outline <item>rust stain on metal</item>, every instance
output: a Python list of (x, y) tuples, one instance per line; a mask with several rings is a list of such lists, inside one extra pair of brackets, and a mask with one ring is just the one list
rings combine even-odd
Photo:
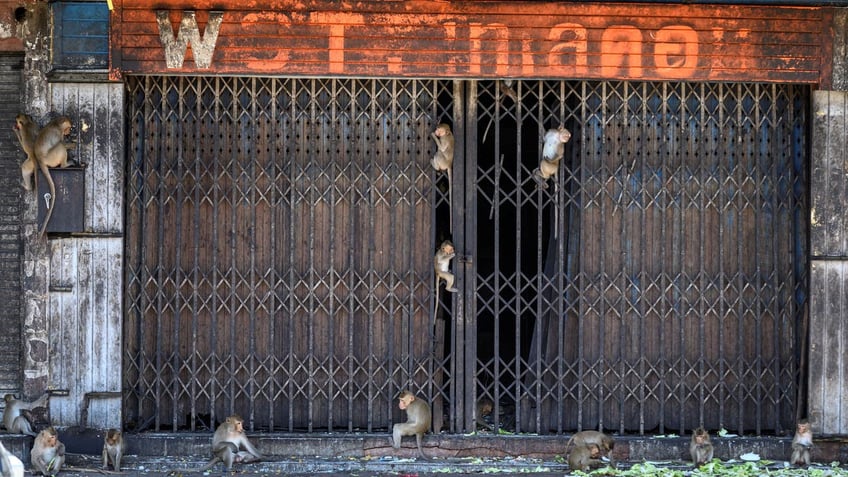
[[(386, 2), (372, 1), (353, 2), (342, 7), (332, 1), (278, 1), (273, 4), (244, 7), (234, 1), (228, 6), (201, 1), (168, 6), (167, 12), (150, 0), (133, 2), (116, 1), (113, 19), (113, 59), (112, 68), (127, 73), (205, 73), (228, 74), (273, 73), (292, 75), (357, 75), (403, 77), (486, 77), (664, 80), (754, 81), (816, 83), (830, 59), (824, 57), (822, 45), (828, 43), (828, 29), (821, 27), (832, 9), (820, 7), (630, 4), (587, 5), (578, 3), (512, 2), (438, 3), (411, 1)], [(220, 24), (210, 21), (219, 10), (223, 14)]]

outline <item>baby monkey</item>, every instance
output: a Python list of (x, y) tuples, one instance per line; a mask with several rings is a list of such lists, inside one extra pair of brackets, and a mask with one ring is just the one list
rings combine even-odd
[(792, 450), (790, 460), (791, 465), (804, 466), (809, 466), (811, 462), (811, 449), (813, 444), (812, 440), (813, 436), (809, 420), (803, 419), (798, 421), (796, 428), (796, 432), (792, 441), (791, 448)]
[(121, 460), (125, 449), (125, 445), (121, 431), (114, 429), (109, 429), (104, 437), (104, 443), (102, 451), (102, 468), (107, 469), (110, 463), (115, 471), (120, 472), (121, 468)]
[(430, 429), (431, 423), (431, 411), (429, 405), (421, 399), (417, 399), (409, 390), (403, 390), (398, 397), (398, 405), (399, 409), (406, 411), (407, 419), (406, 423), (396, 423), (393, 427), (393, 433), (389, 440), (394, 448), (399, 450), (402, 437), (415, 435), (418, 451), (421, 458), (427, 459), (428, 457), (423, 453), (422, 444), (423, 435)]
[(693, 431), (689, 449), (691, 458), (695, 466), (700, 466), (712, 460), (714, 451), (713, 446), (710, 441), (710, 437), (708, 432), (703, 427), (699, 427)]
[(581, 471), (586, 471), (595, 468), (603, 467), (605, 465), (601, 458), (601, 454), (600, 447), (596, 444), (588, 444), (590, 445), (577, 446), (570, 452), (568, 459), (569, 466), (572, 471), (578, 470)]

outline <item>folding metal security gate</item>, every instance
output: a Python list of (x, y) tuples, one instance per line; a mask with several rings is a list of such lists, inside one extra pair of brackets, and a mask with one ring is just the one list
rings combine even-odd
[[(599, 82), (479, 82), (469, 96), (470, 117), (477, 117), (476, 155), (468, 155), (478, 193), (468, 238), (476, 262), (475, 307), (468, 315), (476, 320), (478, 394), (499, 403), (496, 416), (506, 429), (545, 433), (591, 428), (623, 432), (685, 432), (699, 425), (748, 433), (791, 428), (795, 417), (802, 307), (806, 291), (807, 115), (809, 88), (779, 85)], [(553, 186), (540, 191), (531, 175), (540, 158), (540, 140), (545, 130), (563, 124), (573, 133)]]
[[(129, 138), (125, 381), (128, 428), (195, 429), (234, 411), (245, 416), (254, 430), (384, 430), (400, 417), (392, 401), (400, 389), (410, 387), (433, 403), (437, 427), (460, 433), (472, 427), (474, 398), (482, 395), (496, 401), (496, 424), (506, 429), (544, 433), (590, 428), (645, 432), (688, 429), (698, 424), (748, 432), (790, 426), (796, 404), (798, 319), (805, 294), (807, 88), (775, 85), (537, 81), (480, 81), (147, 77), (128, 78)], [(574, 133), (559, 172), (547, 190), (537, 189), (531, 175), (538, 162), (541, 134), (561, 123)], [(429, 135), (440, 121), (452, 124), (457, 139), (451, 232), (446, 178), (428, 165), (436, 146)], [(434, 306), (432, 258), (437, 243), (452, 237), (459, 252), (452, 265), (463, 289)]]
[(131, 155), (128, 166), (127, 297), (125, 376), (128, 390), (125, 409), (131, 428), (197, 429), (236, 411), (254, 428), (272, 430), (375, 430), (391, 424), (396, 394), (408, 387), (435, 403), (450, 400), (451, 369), (437, 347), (446, 337), (431, 315), (432, 252), (435, 239), (436, 176), (429, 162), (432, 141), (429, 136), (441, 117), (451, 115), (453, 82), (234, 78), (136, 77), (127, 80)]

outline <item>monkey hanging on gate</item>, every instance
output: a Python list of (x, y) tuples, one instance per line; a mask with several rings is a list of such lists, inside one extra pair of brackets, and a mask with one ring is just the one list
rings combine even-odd
[(564, 126), (560, 125), (558, 129), (550, 129), (544, 134), (543, 141), (542, 158), (533, 173), (539, 188), (548, 189), (547, 179), (556, 174), (558, 170), (559, 164), (564, 155), (564, 144), (570, 140), (571, 134)]
[(453, 293), (458, 292), (454, 285), (455, 278), (454, 274), (450, 272), (450, 262), (455, 256), (455, 250), (451, 240), (444, 240), (435, 253), (434, 259), (436, 306), (438, 310), (439, 302), (439, 295), (440, 281), (444, 279), (446, 291)]
[(431, 164), (436, 171), (445, 171), (448, 179), (448, 185), (450, 216), (450, 229), (452, 232), (452, 217), (453, 213), (452, 200), (452, 165), (454, 160), (455, 144), (455, 139), (452, 133), (451, 128), (448, 124), (440, 123), (431, 135), (437, 146), (437, 152), (431, 160)]

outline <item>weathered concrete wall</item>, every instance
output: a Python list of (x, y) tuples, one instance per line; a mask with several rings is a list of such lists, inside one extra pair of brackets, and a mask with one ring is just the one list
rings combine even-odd
[[(46, 241), (38, 239), (36, 194), (24, 194), (21, 230), (24, 242), (22, 265), (23, 311), (25, 353), (23, 362), (24, 370), (23, 395), (33, 397), (42, 394), (47, 386), (49, 357), (46, 309), (47, 287), (47, 266), (48, 262)], [(24, 5), (25, 11), (16, 26), (16, 34), (22, 44), (25, 54), (23, 77), (22, 111), (39, 121), (49, 112), (46, 77), (50, 67), (49, 56), (49, 10), (46, 2), (32, 2)]]
[(11, 0), (2, 0), (0, 3), (0, 52), (18, 52), (23, 51), (23, 44), (19, 30), (24, 23), (22, 20), (27, 8), (19, 1)]

